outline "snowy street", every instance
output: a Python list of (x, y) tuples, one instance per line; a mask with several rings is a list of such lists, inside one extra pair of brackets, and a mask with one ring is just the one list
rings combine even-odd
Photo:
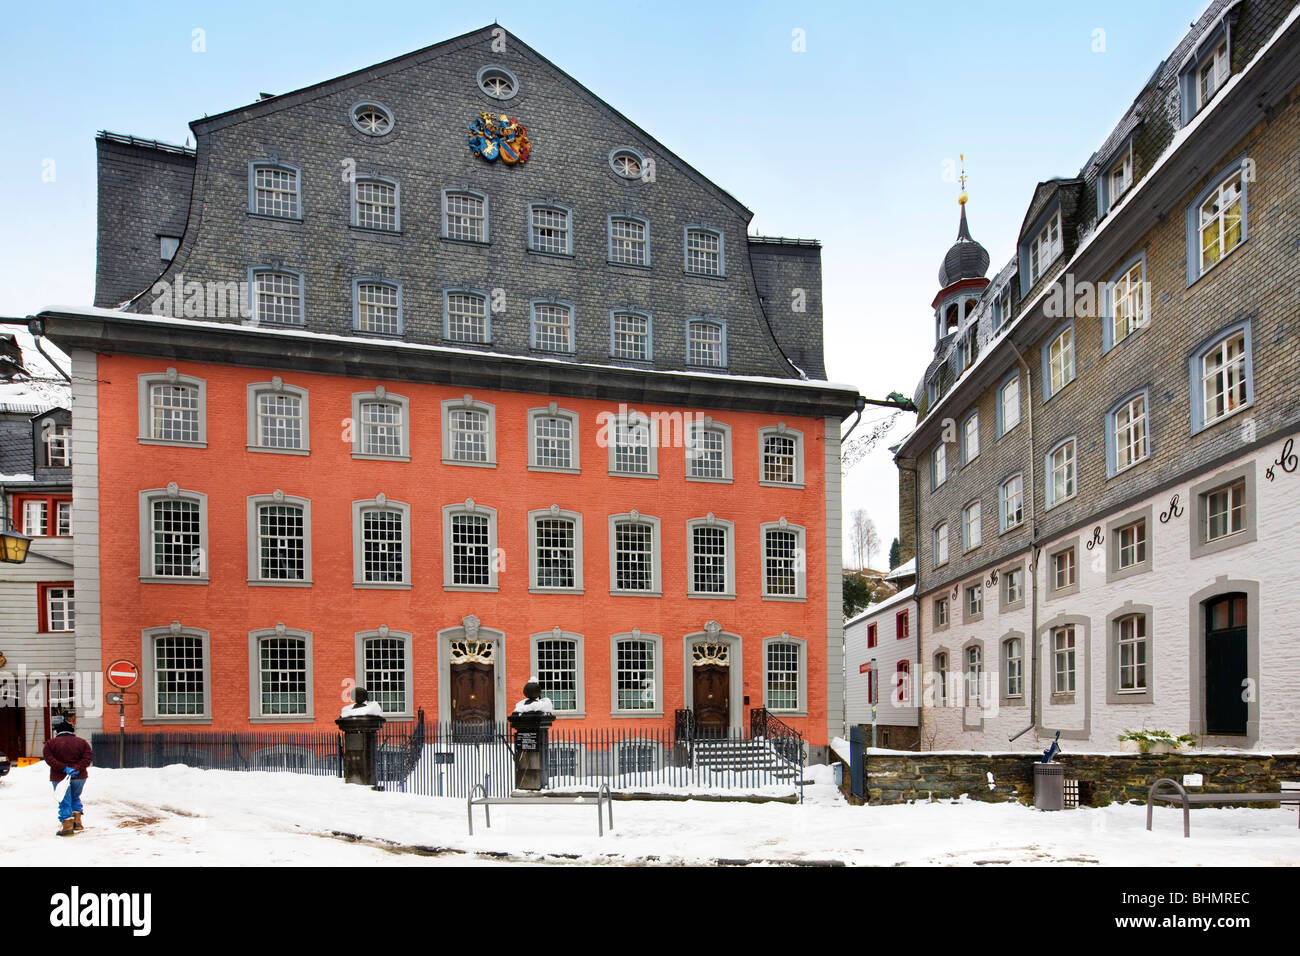
[(597, 837), (595, 808), (493, 807), (490, 831), (476, 807), (474, 836), (468, 836), (464, 800), (375, 792), (334, 779), (285, 773), (207, 771), (177, 765), (158, 770), (92, 770), (84, 795), (86, 831), (68, 840), (56, 839), (54, 803), (44, 765), (16, 769), (0, 782), (0, 866), (99, 865), (474, 865), (550, 863), (683, 865), (719, 863), (842, 863), (848, 865), (990, 865), (1027, 864), (1181, 866), (1300, 865), (1300, 837), (1294, 809), (1205, 809), (1192, 812), (1192, 839), (1183, 839), (1180, 811), (1158, 807), (1153, 832), (1145, 832), (1145, 807), (1132, 805), (1046, 814), (1014, 804), (965, 803), (878, 807), (850, 807), (830, 783), (828, 767), (810, 768), (819, 782), (807, 788), (805, 805), (692, 802), (615, 801), (613, 831)]

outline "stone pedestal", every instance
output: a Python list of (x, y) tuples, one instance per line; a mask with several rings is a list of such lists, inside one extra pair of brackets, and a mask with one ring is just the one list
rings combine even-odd
[[(342, 716), (335, 721), (344, 737), (343, 748), (343, 769), (346, 782), (378, 788), (377, 769), (378, 731), (386, 722), (385, 717), (375, 714), (360, 714), (352, 716)], [(358, 704), (365, 703), (364, 691), (357, 694)]]
[(513, 731), (516, 788), (522, 790), (539, 791), (544, 788), (549, 729), (555, 718), (553, 714), (544, 711), (513, 712), (508, 719)]

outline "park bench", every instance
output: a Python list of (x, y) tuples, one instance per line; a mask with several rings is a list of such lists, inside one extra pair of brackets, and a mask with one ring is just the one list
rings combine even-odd
[[(593, 805), (593, 798), (585, 795), (568, 796), (506, 797), (488, 797), (484, 784), (475, 784), (470, 792), (467, 806), (469, 834), (473, 836), (473, 808), (476, 804), (484, 807), (486, 826), (490, 828), (490, 806), (529, 805), (538, 806), (589, 807)], [(597, 811), (598, 835), (603, 837), (606, 812), (608, 817), (609, 828), (613, 830), (612, 807), (612, 797), (608, 784), (601, 784), (595, 794), (594, 801)]]
[[(1160, 778), (1152, 785), (1148, 793), (1146, 829), (1151, 830), (1153, 805), (1158, 802), (1182, 806), (1185, 838), (1190, 837), (1190, 826), (1189, 811), (1191, 806), (1218, 805), (1254, 803), (1300, 803), (1300, 790), (1293, 790), (1269, 793), (1199, 793), (1189, 794), (1181, 784), (1169, 778)], [(1174, 789), (1161, 791), (1166, 786)]]

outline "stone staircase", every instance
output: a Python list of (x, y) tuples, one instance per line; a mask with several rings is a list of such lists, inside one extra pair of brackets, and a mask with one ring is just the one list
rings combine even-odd
[(711, 740), (706, 738), (694, 741), (694, 766), (719, 772), (752, 773), (781, 780), (793, 780), (798, 774), (796, 765), (779, 753), (765, 738), (753, 738), (744, 740), (724, 739)]

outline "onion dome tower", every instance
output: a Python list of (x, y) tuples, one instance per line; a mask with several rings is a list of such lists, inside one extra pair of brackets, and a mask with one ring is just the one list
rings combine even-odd
[(981, 292), (990, 282), (986, 275), (990, 261), (989, 253), (983, 246), (972, 238), (967, 220), (966, 205), (969, 197), (965, 189), (964, 154), (960, 181), (963, 189), (959, 196), (960, 218), (957, 238), (945, 255), (938, 273), (940, 290), (931, 305), (935, 308), (936, 334), (936, 346), (949, 334), (958, 330), (964, 323), (967, 315), (973, 310)]

